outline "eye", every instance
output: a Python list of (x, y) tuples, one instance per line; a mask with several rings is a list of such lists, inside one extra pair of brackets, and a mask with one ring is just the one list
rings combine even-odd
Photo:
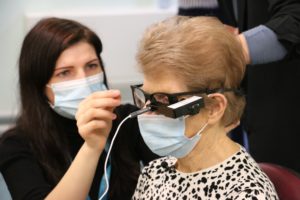
[(160, 102), (159, 103), (167, 105), (170, 104), (168, 96), (165, 94), (160, 94), (158, 93), (153, 96), (155, 98), (156, 102)]
[(101, 68), (99, 67), (101, 66), (97, 63), (91, 63), (87, 65), (86, 68), (88, 70), (93, 70)]
[(68, 77), (70, 74), (71, 73), (70, 70), (64, 70), (56, 74), (56, 77), (63, 78)]

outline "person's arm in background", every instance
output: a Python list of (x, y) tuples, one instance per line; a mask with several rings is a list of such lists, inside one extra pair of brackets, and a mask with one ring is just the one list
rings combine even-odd
[[(269, 0), (269, 10), (271, 18), (267, 23), (253, 28), (240, 34), (238, 37), (243, 47), (244, 53), (248, 64), (260, 64), (277, 61), (283, 59), (285, 56), (290, 54), (294, 51), (298, 51), (297, 55), (300, 54), (299, 46), (300, 36), (300, 0)], [(227, 18), (230, 17), (232, 22), (232, 16), (227, 12), (222, 14), (226, 14), (225, 19), (221, 19), (219, 12), (228, 10), (231, 6), (231, 1), (227, 1), (225, 5), (219, 5), (220, 1), (214, 0), (179, 0), (179, 15), (192, 16), (216, 16), (225, 23)], [(218, 6), (222, 7), (226, 6), (226, 9), (218, 8)]]
[(245, 56), (248, 64), (260, 64), (277, 61), (283, 59), (285, 56), (296, 52), (296, 54), (300, 55), (300, 51), (299, 47), (300, 41), (300, 0), (269, 0), (269, 10), (271, 17), (271, 19), (263, 25), (258, 26), (251, 29), (240, 34), (239, 38), (243, 47)]
[(280, 60), (286, 56), (287, 52), (286, 48), (280, 43), (275, 33), (270, 29), (263, 25), (261, 25), (256, 27), (242, 33), (238, 35), (240, 41), (243, 49), (247, 64), (260, 64), (267, 63)]

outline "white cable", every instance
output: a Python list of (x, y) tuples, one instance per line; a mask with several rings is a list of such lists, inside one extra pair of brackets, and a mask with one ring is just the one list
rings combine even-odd
[(132, 116), (130, 115), (127, 116), (127, 117), (122, 120), (120, 124), (119, 124), (114, 136), (113, 137), (108, 151), (106, 157), (104, 167), (104, 174), (106, 186), (105, 192), (103, 193), (99, 199), (100, 200), (102, 200), (107, 193), (109, 188), (108, 178), (107, 176), (107, 172), (106, 170), (109, 157), (114, 141), (122, 124), (129, 118)]
[(125, 118), (124, 118), (118, 126), (114, 136), (113, 137), (108, 151), (106, 157), (104, 167), (104, 174), (106, 186), (105, 192), (103, 193), (99, 199), (100, 200), (102, 200), (107, 193), (109, 188), (108, 178), (107, 176), (107, 172), (106, 170), (109, 157), (114, 141), (117, 135), (120, 128), (125, 121), (129, 118), (133, 118), (137, 116), (138, 115), (142, 114), (151, 110), (150, 106), (145, 108), (131, 113)]

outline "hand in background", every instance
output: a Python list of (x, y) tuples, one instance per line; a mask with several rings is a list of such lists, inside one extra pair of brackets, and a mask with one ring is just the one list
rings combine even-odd
[(250, 58), (248, 45), (244, 35), (242, 34), (244, 33), (240, 33), (239, 35), (239, 31), (238, 28), (228, 25), (224, 24), (225, 27), (231, 32), (236, 35), (238, 40), (240, 43), (242, 47), (244, 56), (245, 56), (246, 64), (250, 64)]
[(250, 64), (251, 61), (250, 58), (249, 48), (246, 40), (244, 35), (243, 34), (242, 32), (241, 34), (237, 35), (237, 37), (242, 47), (244, 56), (246, 61), (246, 64)]
[(239, 33), (239, 31), (237, 27), (229, 26), (231, 25), (224, 24), (225, 28), (226, 28), (231, 32), (236, 35), (240, 34)]

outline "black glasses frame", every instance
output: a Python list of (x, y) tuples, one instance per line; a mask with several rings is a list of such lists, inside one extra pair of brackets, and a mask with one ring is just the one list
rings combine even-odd
[(141, 86), (144, 84), (138, 84), (137, 85), (133, 85), (129, 86), (131, 87), (134, 103), (137, 107), (138, 106), (134, 96), (135, 92), (133, 92), (137, 89), (141, 91), (144, 94), (145, 98), (145, 104), (149, 99), (152, 106), (153, 105), (158, 106), (162, 105), (166, 106), (166, 105), (160, 102), (156, 101), (157, 100), (153, 97), (156, 95), (164, 95), (167, 97), (170, 104), (167, 105), (173, 104), (179, 102), (178, 97), (188, 95), (203, 94), (207, 94), (228, 92), (233, 92), (237, 95), (242, 96), (244, 95), (243, 91), (240, 89), (222, 88), (210, 89), (206, 89), (194, 91), (185, 92), (175, 93), (171, 93), (173, 94), (159, 92), (150, 94), (141, 89)]

